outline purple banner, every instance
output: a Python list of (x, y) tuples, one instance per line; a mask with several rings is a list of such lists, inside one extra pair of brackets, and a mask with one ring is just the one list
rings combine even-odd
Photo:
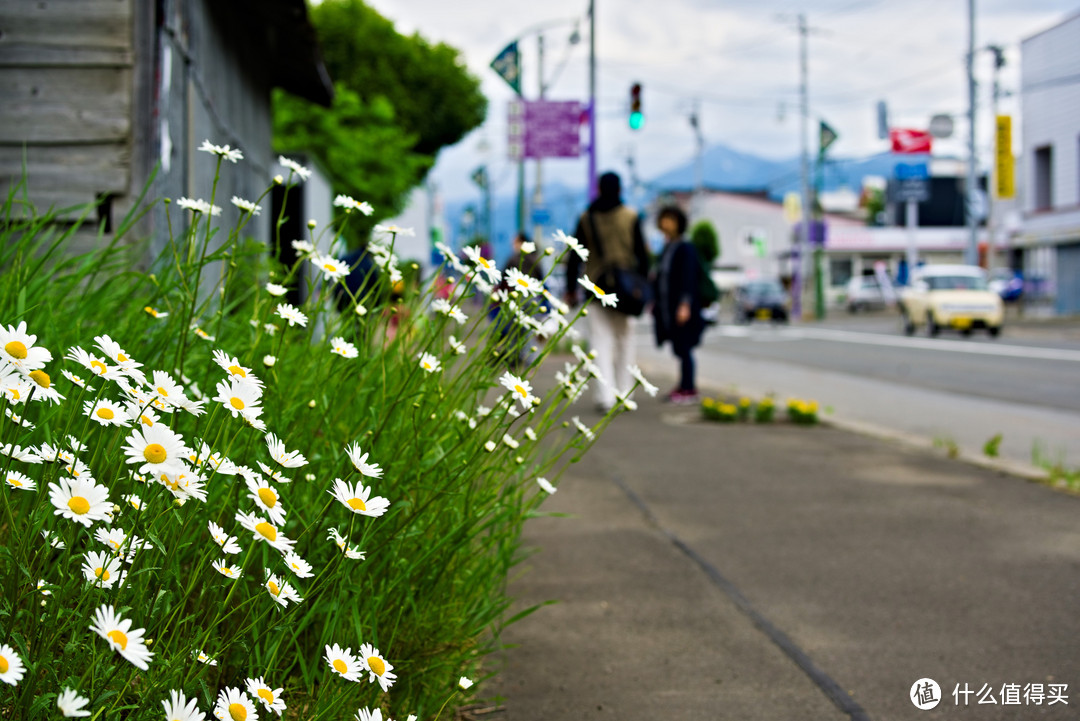
[(515, 159), (528, 158), (579, 157), (581, 153), (580, 131), (584, 106), (578, 101), (512, 101), (509, 110), (509, 145), (510, 157)]

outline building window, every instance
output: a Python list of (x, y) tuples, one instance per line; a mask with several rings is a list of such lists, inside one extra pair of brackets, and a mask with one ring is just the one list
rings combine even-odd
[(1044, 146), (1035, 149), (1034, 158), (1034, 210), (1050, 210), (1053, 206), (1052, 182), (1053, 174), (1053, 161), (1052, 146)]
[(853, 274), (853, 264), (851, 258), (831, 258), (829, 262), (829, 274), (831, 286), (836, 287), (846, 286)]

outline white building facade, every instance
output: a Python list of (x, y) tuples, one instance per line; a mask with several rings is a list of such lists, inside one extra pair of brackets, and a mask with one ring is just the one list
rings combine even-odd
[(1022, 226), (1017, 242), (1018, 255), (1028, 284), (1040, 284), (1053, 300), (1054, 310), (1060, 314), (1080, 313), (1080, 12), (1057, 25), (1024, 40), (1021, 47), (1022, 177)]

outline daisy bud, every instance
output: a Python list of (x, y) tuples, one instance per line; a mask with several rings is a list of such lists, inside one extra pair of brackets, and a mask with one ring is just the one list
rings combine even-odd
[(496, 448), (496, 444), (492, 441), (488, 440), (485, 444), (485, 450), (488, 452), (493, 452)]
[(595, 360), (597, 356), (597, 352), (595, 349), (591, 349), (589, 353), (589, 358)]
[(539, 349), (538, 348), (536, 345), (534, 345), (530, 347), (530, 352), (535, 353), (537, 353)]
[(47, 601), (45, 600), (41, 600), (40, 603), (41, 607), (46, 607), (47, 603)]
[(163, 199), (164, 203), (168, 205), (169, 204), (171, 204), (171, 199), (167, 197)]
[(436, 420), (436, 413), (435, 415), (434, 413), (430, 415), (430, 420)]
[(317, 225), (317, 221), (314, 219), (309, 219), (307, 222), (307, 227), (310, 229), (314, 229)]
[(284, 182), (284, 178), (283, 176), (279, 174), (274, 176), (273, 181), (275, 185), (282, 185)]
[(315, 481), (316, 479), (316, 475), (312, 473), (307, 473), (304, 478), (308, 481)]
[(316, 408), (316, 401), (313, 399), (309, 401), (308, 406), (313, 409)]
[(520, 456), (515, 457), (515, 462), (520, 465), (524, 463), (525, 459)]
[(275, 356), (269, 354), (264, 356), (262, 360), (263, 364), (267, 367), (272, 367), (276, 364), (277, 360)]
[(554, 251), (552, 247), (549, 247), (545, 248), (544, 253), (546, 255), (552, 255)]
[(588, 310), (587, 308), (583, 308), (581, 312), (582, 317), (583, 316), (587, 316), (588, 314)]

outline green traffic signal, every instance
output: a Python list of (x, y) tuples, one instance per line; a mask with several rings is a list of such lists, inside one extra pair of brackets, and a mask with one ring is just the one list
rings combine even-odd
[(643, 114), (639, 111), (635, 111), (630, 113), (628, 121), (629, 123), (629, 127), (633, 130), (638, 130), (642, 128), (644, 121)]
[(641, 96), (642, 88), (640, 83), (634, 83), (630, 89), (630, 111), (628, 119), (629, 127), (633, 130), (637, 130), (641, 129), (644, 123), (644, 119), (642, 111), (642, 101)]

